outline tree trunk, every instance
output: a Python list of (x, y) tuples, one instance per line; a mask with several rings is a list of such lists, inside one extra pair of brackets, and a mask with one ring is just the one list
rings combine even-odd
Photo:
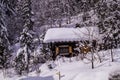
[(113, 62), (114, 61), (113, 54), (112, 47), (113, 49), (112, 44), (112, 39), (111, 42), (111, 61)]
[(92, 65), (92, 69), (94, 69), (94, 52), (93, 50), (91, 54), (92, 60), (91, 61)]
[(112, 47), (111, 50), (111, 61), (114, 62), (113, 54)]

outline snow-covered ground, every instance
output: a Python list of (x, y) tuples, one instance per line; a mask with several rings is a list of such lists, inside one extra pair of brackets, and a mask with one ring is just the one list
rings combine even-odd
[(70, 63), (70, 59), (68, 58), (64, 58), (65, 62), (64, 63), (62, 58), (61, 58), (55, 61), (56, 67), (53, 69), (49, 69), (47, 65), (49, 64), (47, 63), (43, 64), (40, 68), (41, 69), (41, 73), (39, 74), (35, 73), (37, 72), (32, 72), (30, 73), (26, 76), (18, 76), (13, 73), (12, 74), (12, 70), (9, 70), (9, 77), (4, 78), (2, 72), (0, 72), (0, 80), (59, 80), (59, 72), (60, 74), (60, 78), (61, 78), (60, 80), (108, 80), (109, 74), (114, 71), (118, 69), (120, 69), (120, 49), (117, 49), (113, 51), (115, 56), (114, 58), (115, 60), (116, 61), (112, 62), (111, 63), (110, 56), (108, 56), (110, 51), (103, 51), (98, 53), (101, 54), (102, 52), (102, 56), (103, 54), (107, 54), (108, 57), (104, 57), (107, 55), (104, 55), (105, 56), (101, 58), (104, 58), (102, 63), (99, 63), (97, 60), (95, 63), (95, 68), (93, 69), (91, 69), (91, 62), (87, 63), (84, 61), (80, 60), (76, 60), (76, 57), (73, 57)]

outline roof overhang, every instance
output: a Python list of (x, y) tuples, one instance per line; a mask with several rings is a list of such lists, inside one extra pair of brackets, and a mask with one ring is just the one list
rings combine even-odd
[(72, 42), (86, 40), (92, 41), (90, 40), (95, 40), (99, 39), (99, 31), (98, 27), (84, 27), (82, 28), (54, 28), (48, 29), (48, 30), (45, 35), (43, 42), (46, 43), (62, 42)]

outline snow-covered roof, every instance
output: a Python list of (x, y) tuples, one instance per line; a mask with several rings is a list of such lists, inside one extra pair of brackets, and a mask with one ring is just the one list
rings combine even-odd
[(99, 37), (99, 31), (98, 27), (84, 27), (82, 28), (54, 28), (48, 29), (48, 30), (45, 35), (44, 39), (44, 43), (57, 42), (65, 42), (74, 41), (89, 40), (97, 40)]

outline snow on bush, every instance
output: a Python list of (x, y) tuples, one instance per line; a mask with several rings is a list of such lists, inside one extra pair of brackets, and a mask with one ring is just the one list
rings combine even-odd
[(120, 69), (117, 69), (115, 70), (109, 74), (109, 80), (120, 80)]

